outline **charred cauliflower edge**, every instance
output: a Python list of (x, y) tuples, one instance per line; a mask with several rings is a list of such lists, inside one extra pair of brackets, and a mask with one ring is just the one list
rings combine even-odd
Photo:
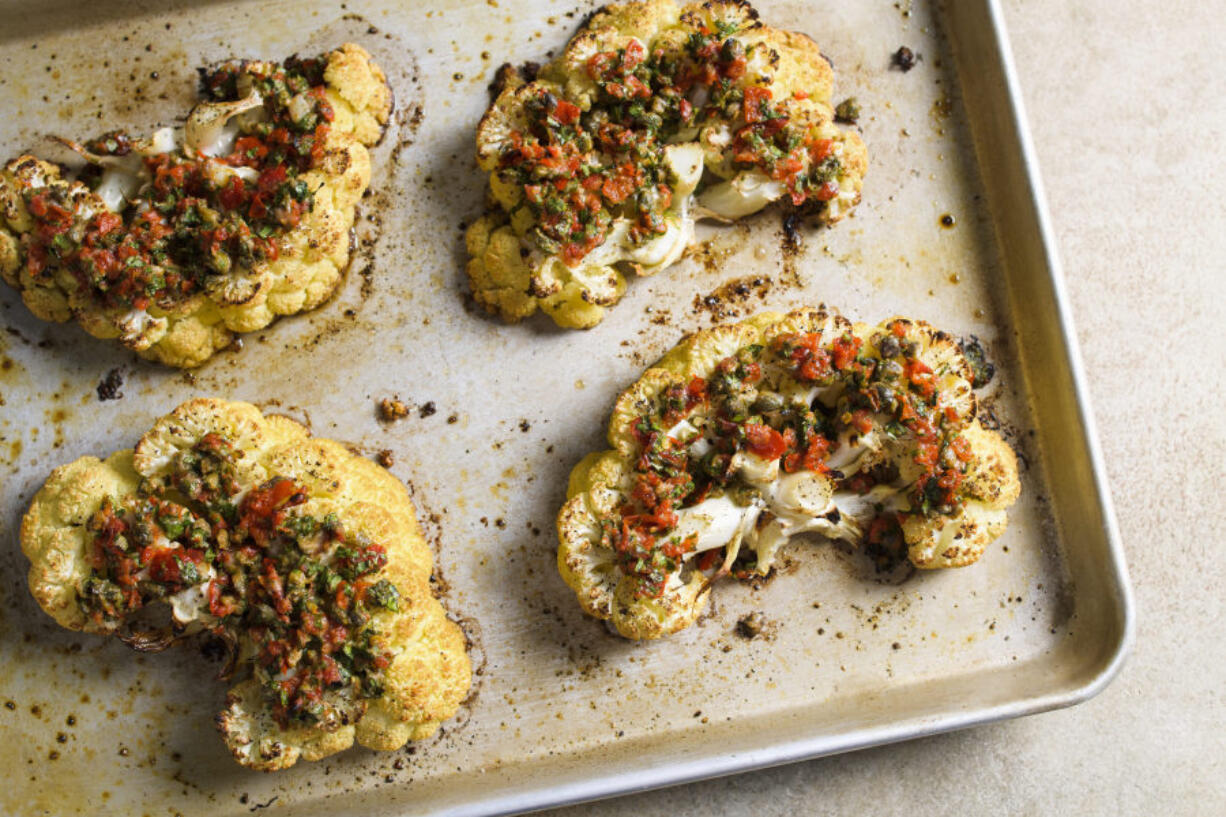
[[(48, 190), (72, 206), (78, 232), (93, 214), (124, 209), (123, 200), (112, 189), (103, 196), (68, 175), (65, 167), (26, 154), (11, 161), (0, 172), (0, 276), (19, 292), (28, 308), (40, 319), (61, 323), (74, 318), (91, 336), (117, 339), (143, 357), (176, 367), (195, 367), (232, 342), (234, 334), (251, 332), (267, 326), (278, 317), (316, 308), (334, 292), (349, 261), (350, 239), (357, 204), (370, 182), (370, 158), (367, 148), (378, 141), (390, 114), (392, 98), (384, 73), (360, 45), (346, 44), (326, 55), (324, 95), (334, 114), (319, 163), (299, 176), (314, 192), (313, 206), (292, 229), (276, 237), (278, 257), (246, 267), (238, 262), (200, 291), (174, 303), (129, 310), (100, 303), (76, 277), (60, 267), (53, 276), (34, 278), (26, 268), (22, 238), (37, 226), (23, 198), (23, 190)], [(230, 103), (202, 103), (193, 109), (181, 138), (184, 155), (211, 155), (209, 141), (217, 139), (229, 120), (259, 106), (258, 95)], [(166, 129), (138, 143), (132, 157), (174, 152), (176, 138)], [(220, 162), (209, 162), (209, 172), (235, 174)]]
[[(873, 541), (876, 516), (890, 518), (897, 555), (924, 569), (970, 565), (1007, 527), (1006, 511), (1020, 493), (1016, 456), (1003, 437), (981, 424), (972, 385), (977, 377), (954, 338), (922, 322), (897, 317), (877, 326), (854, 323), (819, 306), (782, 314), (767, 311), (741, 323), (695, 332), (667, 354), (616, 400), (607, 434), (611, 450), (590, 453), (572, 469), (566, 502), (558, 514), (558, 569), (587, 614), (608, 621), (621, 635), (633, 639), (655, 639), (690, 626), (705, 608), (713, 580), (730, 573), (768, 574), (777, 550), (799, 533), (814, 532), (858, 546)], [(767, 428), (770, 412), (798, 417), (820, 403), (819, 412), (841, 417), (843, 386), (806, 382), (777, 364), (748, 371), (752, 350), (815, 336), (837, 365), (861, 361), (884, 370), (889, 352), (902, 375), (935, 394), (931, 411), (942, 429), (949, 423), (939, 454), (951, 457), (957, 502), (916, 512), (909, 497), (919, 483), (917, 436), (907, 427), (889, 424), (890, 414), (850, 414), (851, 422), (836, 421), (836, 440), (814, 439), (816, 460), (805, 462), (798, 442), (794, 460), (782, 456), (785, 436)], [(653, 478), (645, 489), (641, 463), (666, 461), (678, 449), (731, 480), (687, 508), (665, 502), (670, 482)], [(734, 454), (720, 454), (709, 397), (721, 379), (748, 420)], [(625, 541), (624, 513), (674, 513), (672, 527), (651, 516), (636, 518), (637, 531), (659, 531), (657, 539), (628, 573), (614, 548)], [(788, 346), (798, 367), (822, 363), (802, 346)], [(655, 586), (644, 584), (654, 557), (661, 560)], [(659, 504), (654, 511), (630, 505), (646, 496)], [(702, 565), (702, 556), (718, 556), (722, 547), (726, 558)], [(659, 415), (661, 405), (670, 406), (673, 414)], [(654, 425), (643, 418), (666, 417)], [(671, 547), (669, 560), (657, 555)], [(849, 355), (839, 360), (839, 344)]]
[[(859, 201), (868, 154), (857, 132), (837, 129), (831, 102), (834, 73), (815, 42), (804, 35), (765, 26), (747, 2), (723, 0), (680, 6), (672, 0), (649, 0), (607, 6), (594, 14), (556, 58), (542, 68), (532, 82), (508, 66), (500, 74), (501, 90), (477, 128), (477, 162), (490, 176), (491, 211), (467, 230), (468, 276), (474, 299), (488, 311), (514, 323), (541, 309), (563, 328), (591, 328), (625, 292), (625, 271), (648, 276), (676, 262), (692, 242), (694, 219), (736, 220), (789, 195), (829, 224), (843, 218)], [(605, 115), (641, 90), (643, 104), (620, 113), (642, 133), (669, 121), (677, 130), (657, 140), (652, 129), (653, 159), (613, 153), (598, 140)], [(656, 94), (634, 74), (657, 48), (670, 58), (701, 54), (709, 74), (678, 95), (676, 85)], [(559, 226), (541, 229), (573, 213), (574, 245), (557, 247)], [(781, 145), (773, 122), (788, 122), (801, 145)], [(525, 144), (524, 132), (548, 126), (550, 144)], [(565, 182), (577, 183), (556, 196), (549, 187)], [(603, 175), (603, 186), (588, 184), (593, 172)], [(636, 218), (632, 205), (650, 214)], [(592, 133), (575, 136), (579, 124)], [(706, 172), (709, 183), (695, 194)]]
[[(282, 728), (273, 718), (259, 682), (251, 677), (233, 686), (216, 721), (228, 748), (241, 765), (269, 772), (293, 766), (300, 759), (317, 760), (348, 748), (355, 743), (385, 752), (434, 734), (443, 720), (453, 716), (470, 685), (471, 670), (462, 629), (449, 619), (431, 590), (432, 554), (421, 533), (407, 489), (388, 472), (331, 440), (311, 437), (305, 427), (282, 416), (264, 416), (253, 404), (196, 398), (157, 420), (133, 449), (116, 452), (103, 461), (89, 455), (54, 470), (22, 519), (21, 548), (30, 561), (29, 588), (41, 607), (67, 629), (110, 634), (115, 626), (86, 617), (80, 593), (83, 582), (91, 576), (89, 522), (108, 498), (115, 503), (136, 492), (142, 480), (166, 475), (177, 458), (211, 434), (230, 440), (239, 454), (238, 481), (244, 493), (275, 476), (293, 479), (310, 490), (307, 508), (335, 509), (347, 528), (384, 545), (387, 561), (379, 575), (394, 583), (400, 603), (376, 612), (374, 643), (394, 656), (382, 676), (383, 694), (371, 699), (361, 719), (333, 725), (332, 731), (293, 722)], [(239, 663), (251, 659), (240, 638)], [(195, 615), (207, 619), (209, 606)]]

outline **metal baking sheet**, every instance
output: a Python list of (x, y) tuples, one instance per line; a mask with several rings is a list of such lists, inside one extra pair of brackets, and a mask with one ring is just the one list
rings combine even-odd
[[(802, 230), (802, 247), (789, 248), (774, 212), (734, 227), (701, 227), (696, 251), (665, 275), (637, 281), (603, 324), (588, 332), (560, 332), (542, 318), (511, 328), (478, 314), (464, 296), (462, 227), (481, 210), (483, 181), (471, 158), (473, 128), (486, 102), (486, 86), (499, 62), (541, 59), (560, 47), (592, 6), (557, 2), (251, 2), (79, 4), (44, 0), (8, 3), (0, 39), (0, 146), (5, 156), (39, 146), (45, 134), (89, 135), (121, 124), (138, 131), (169, 121), (189, 104), (197, 66), (235, 55), (273, 58), (356, 39), (389, 70), (399, 108), (377, 155), (373, 193), (363, 201), (354, 265), (338, 294), (318, 311), (274, 324), (190, 374), (164, 369), (68, 327), (34, 321), (10, 290), (0, 289), (0, 530), (0, 695), (5, 775), (0, 811), (29, 814), (331, 814), (506, 813), (619, 793), (943, 731), (1075, 703), (1101, 690), (1117, 669), (1132, 635), (1130, 596), (1040, 188), (997, 4), (991, 0), (950, 3), (759, 0), (766, 21), (811, 34), (836, 66), (836, 98), (858, 97), (871, 164), (860, 209), (833, 230)], [(444, 602), (470, 635), (477, 674), (471, 698), (438, 737), (389, 755), (358, 750), (268, 776), (233, 764), (211, 726), (224, 689), (206, 681), (217, 665), (189, 648), (151, 657), (56, 627), (29, 599), (15, 533), (20, 514), (54, 465), (131, 445), (155, 417), (196, 394), (250, 400), (370, 454), (390, 449), (435, 547)], [(976, 566), (881, 583), (854, 558), (822, 543), (796, 543), (778, 574), (760, 585), (724, 584), (702, 623), (660, 643), (629, 644), (582, 615), (555, 570), (553, 521), (571, 465), (598, 446), (614, 396), (684, 333), (724, 319), (821, 301), (868, 322), (903, 313), (985, 341), (999, 372), (989, 403), (1023, 459), (1023, 492), (1007, 532)], [(375, 401), (395, 394), (416, 409), (393, 426), (378, 422)], [(736, 620), (754, 610), (765, 616), (766, 632), (751, 641), (735, 635)], [(113, 369), (123, 378), (122, 399), (100, 401), (96, 386)], [(921, 56), (912, 72), (890, 70), (890, 54), (905, 44)]]

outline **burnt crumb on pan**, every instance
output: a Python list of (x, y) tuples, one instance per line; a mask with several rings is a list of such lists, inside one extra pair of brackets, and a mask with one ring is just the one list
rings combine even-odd
[(930, 109), (930, 118), (934, 129), (938, 135), (944, 135), (945, 131), (944, 129), (946, 121), (949, 119), (953, 112), (953, 103), (947, 92), (943, 91), (933, 103)]
[(376, 462), (381, 466), (385, 468), (390, 468), (394, 463), (394, 452), (390, 449), (382, 449), (376, 453)]
[(835, 117), (836, 121), (847, 124), (856, 124), (861, 112), (857, 99), (853, 96), (845, 99), (836, 106), (835, 113)]
[(419, 417), (423, 419), (427, 418), (433, 415), (437, 412), (437, 409), (434, 401), (428, 401), (419, 408)]
[(756, 275), (738, 278), (728, 281), (706, 295), (696, 295), (693, 301), (693, 313), (707, 311), (715, 321), (738, 317), (748, 310), (749, 301), (753, 298), (762, 299), (769, 293), (773, 285), (771, 277)]
[(735, 632), (738, 637), (748, 640), (752, 640), (761, 634), (765, 626), (766, 622), (765, 618), (760, 611), (754, 611), (742, 617), (738, 620), (735, 628)]
[(124, 380), (122, 372), (119, 368), (113, 368), (107, 372), (97, 386), (96, 391), (100, 401), (114, 400), (123, 398), (122, 388), (124, 384)]
[(920, 58), (920, 55), (915, 54), (908, 46), (901, 46), (891, 57), (892, 66), (905, 73), (911, 70)]
[(531, 425), (529, 421), (525, 419), (520, 421), (519, 426), (520, 431), (524, 433), (528, 433), (531, 429)]
[(373, 292), (374, 286), (374, 270), (372, 264), (365, 264), (358, 272), (361, 282), (359, 293), (362, 300), (368, 299)]
[(801, 251), (803, 239), (799, 231), (802, 223), (803, 215), (798, 211), (794, 210), (784, 213), (782, 224), (784, 247), (788, 252), (795, 253)]
[(378, 403), (378, 415), (381, 420), (385, 422), (394, 422), (408, 416), (409, 412), (409, 407), (396, 396), (389, 398), (382, 398)]
[(424, 112), (422, 106), (419, 102), (414, 102), (396, 115), (400, 126), (401, 137), (394, 147), (391, 153), (391, 160), (394, 165), (399, 165), (402, 151), (415, 143), (416, 136), (424, 117)]

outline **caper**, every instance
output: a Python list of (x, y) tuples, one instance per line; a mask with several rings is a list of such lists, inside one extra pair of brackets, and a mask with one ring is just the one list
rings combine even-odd
[(891, 359), (887, 359), (882, 362), (880, 369), (880, 378), (887, 381), (898, 379), (903, 374), (903, 366), (896, 361)]
[(729, 38), (723, 43), (720, 53), (720, 60), (723, 62), (731, 62), (745, 54), (745, 50), (742, 44), (736, 39)]
[(897, 356), (900, 350), (900, 346), (896, 338), (891, 335), (886, 335), (878, 344), (878, 351), (883, 358), (889, 358)]
[(783, 407), (783, 400), (779, 395), (769, 392), (762, 392), (754, 401), (751, 408), (754, 412), (762, 414), (781, 410)]
[(710, 476), (715, 477), (722, 474), (723, 467), (720, 462), (722, 455), (715, 451), (709, 451), (702, 459), (700, 465), (703, 472)]
[(279, 620), (275, 610), (269, 605), (265, 603), (258, 603), (253, 610), (256, 621), (262, 624), (276, 624)]
[(759, 491), (750, 485), (738, 482), (731, 486), (728, 491), (728, 495), (734, 503), (740, 506), (748, 506), (757, 498), (761, 495)]
[(230, 270), (232, 263), (228, 254), (221, 250), (217, 250), (210, 255), (210, 267), (219, 274), (226, 274)]

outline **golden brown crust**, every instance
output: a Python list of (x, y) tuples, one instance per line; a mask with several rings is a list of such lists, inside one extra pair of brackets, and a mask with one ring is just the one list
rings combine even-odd
[(391, 95), (383, 72), (362, 47), (349, 43), (327, 55), (328, 63), (324, 73), (327, 97), (335, 116), (328, 134), (325, 157), (319, 167), (301, 176), (315, 192), (314, 205), (297, 226), (279, 239), (279, 258), (247, 269), (240, 266), (217, 283), (168, 309), (151, 306), (135, 329), (129, 310), (102, 308), (71, 274), (62, 271), (49, 280), (35, 279), (25, 271), (17, 239), (33, 227), (20, 192), (33, 184), (58, 187), (73, 198), (89, 200), (95, 213), (106, 209), (101, 200), (81, 183), (65, 178), (61, 167), (27, 155), (13, 160), (0, 172), (0, 275), (20, 292), (28, 308), (42, 320), (63, 322), (74, 319), (94, 337), (115, 338), (144, 357), (177, 367), (195, 367), (232, 342), (235, 333), (250, 332), (265, 327), (278, 317), (316, 308), (334, 292), (349, 261), (349, 238), (357, 204), (369, 184), (371, 172), (368, 147), (378, 141), (390, 113)]
[(400, 610), (377, 612), (378, 643), (396, 655), (386, 673), (386, 688), (361, 720), (330, 732), (304, 727), (279, 728), (272, 719), (254, 680), (235, 685), (218, 720), (228, 747), (241, 764), (270, 771), (340, 751), (356, 743), (385, 751), (431, 734), (454, 713), (469, 688), (471, 670), (461, 629), (450, 621), (429, 587), (433, 562), (405, 486), (385, 470), (330, 440), (311, 437), (304, 427), (284, 417), (266, 417), (251, 404), (199, 398), (158, 419), (133, 450), (119, 451), (104, 461), (88, 456), (56, 469), (34, 499), (21, 524), (21, 548), (30, 560), (29, 588), (42, 608), (68, 629), (103, 632), (83, 615), (77, 601), (78, 584), (89, 572), (85, 523), (106, 497), (117, 498), (135, 491), (141, 478), (157, 475), (169, 466), (173, 457), (211, 432), (228, 438), (243, 455), (238, 461), (240, 483), (247, 488), (276, 476), (293, 477), (311, 492), (306, 512), (322, 514), (335, 510), (349, 528), (385, 545), (389, 557), (383, 576), (395, 583), (401, 598)]

